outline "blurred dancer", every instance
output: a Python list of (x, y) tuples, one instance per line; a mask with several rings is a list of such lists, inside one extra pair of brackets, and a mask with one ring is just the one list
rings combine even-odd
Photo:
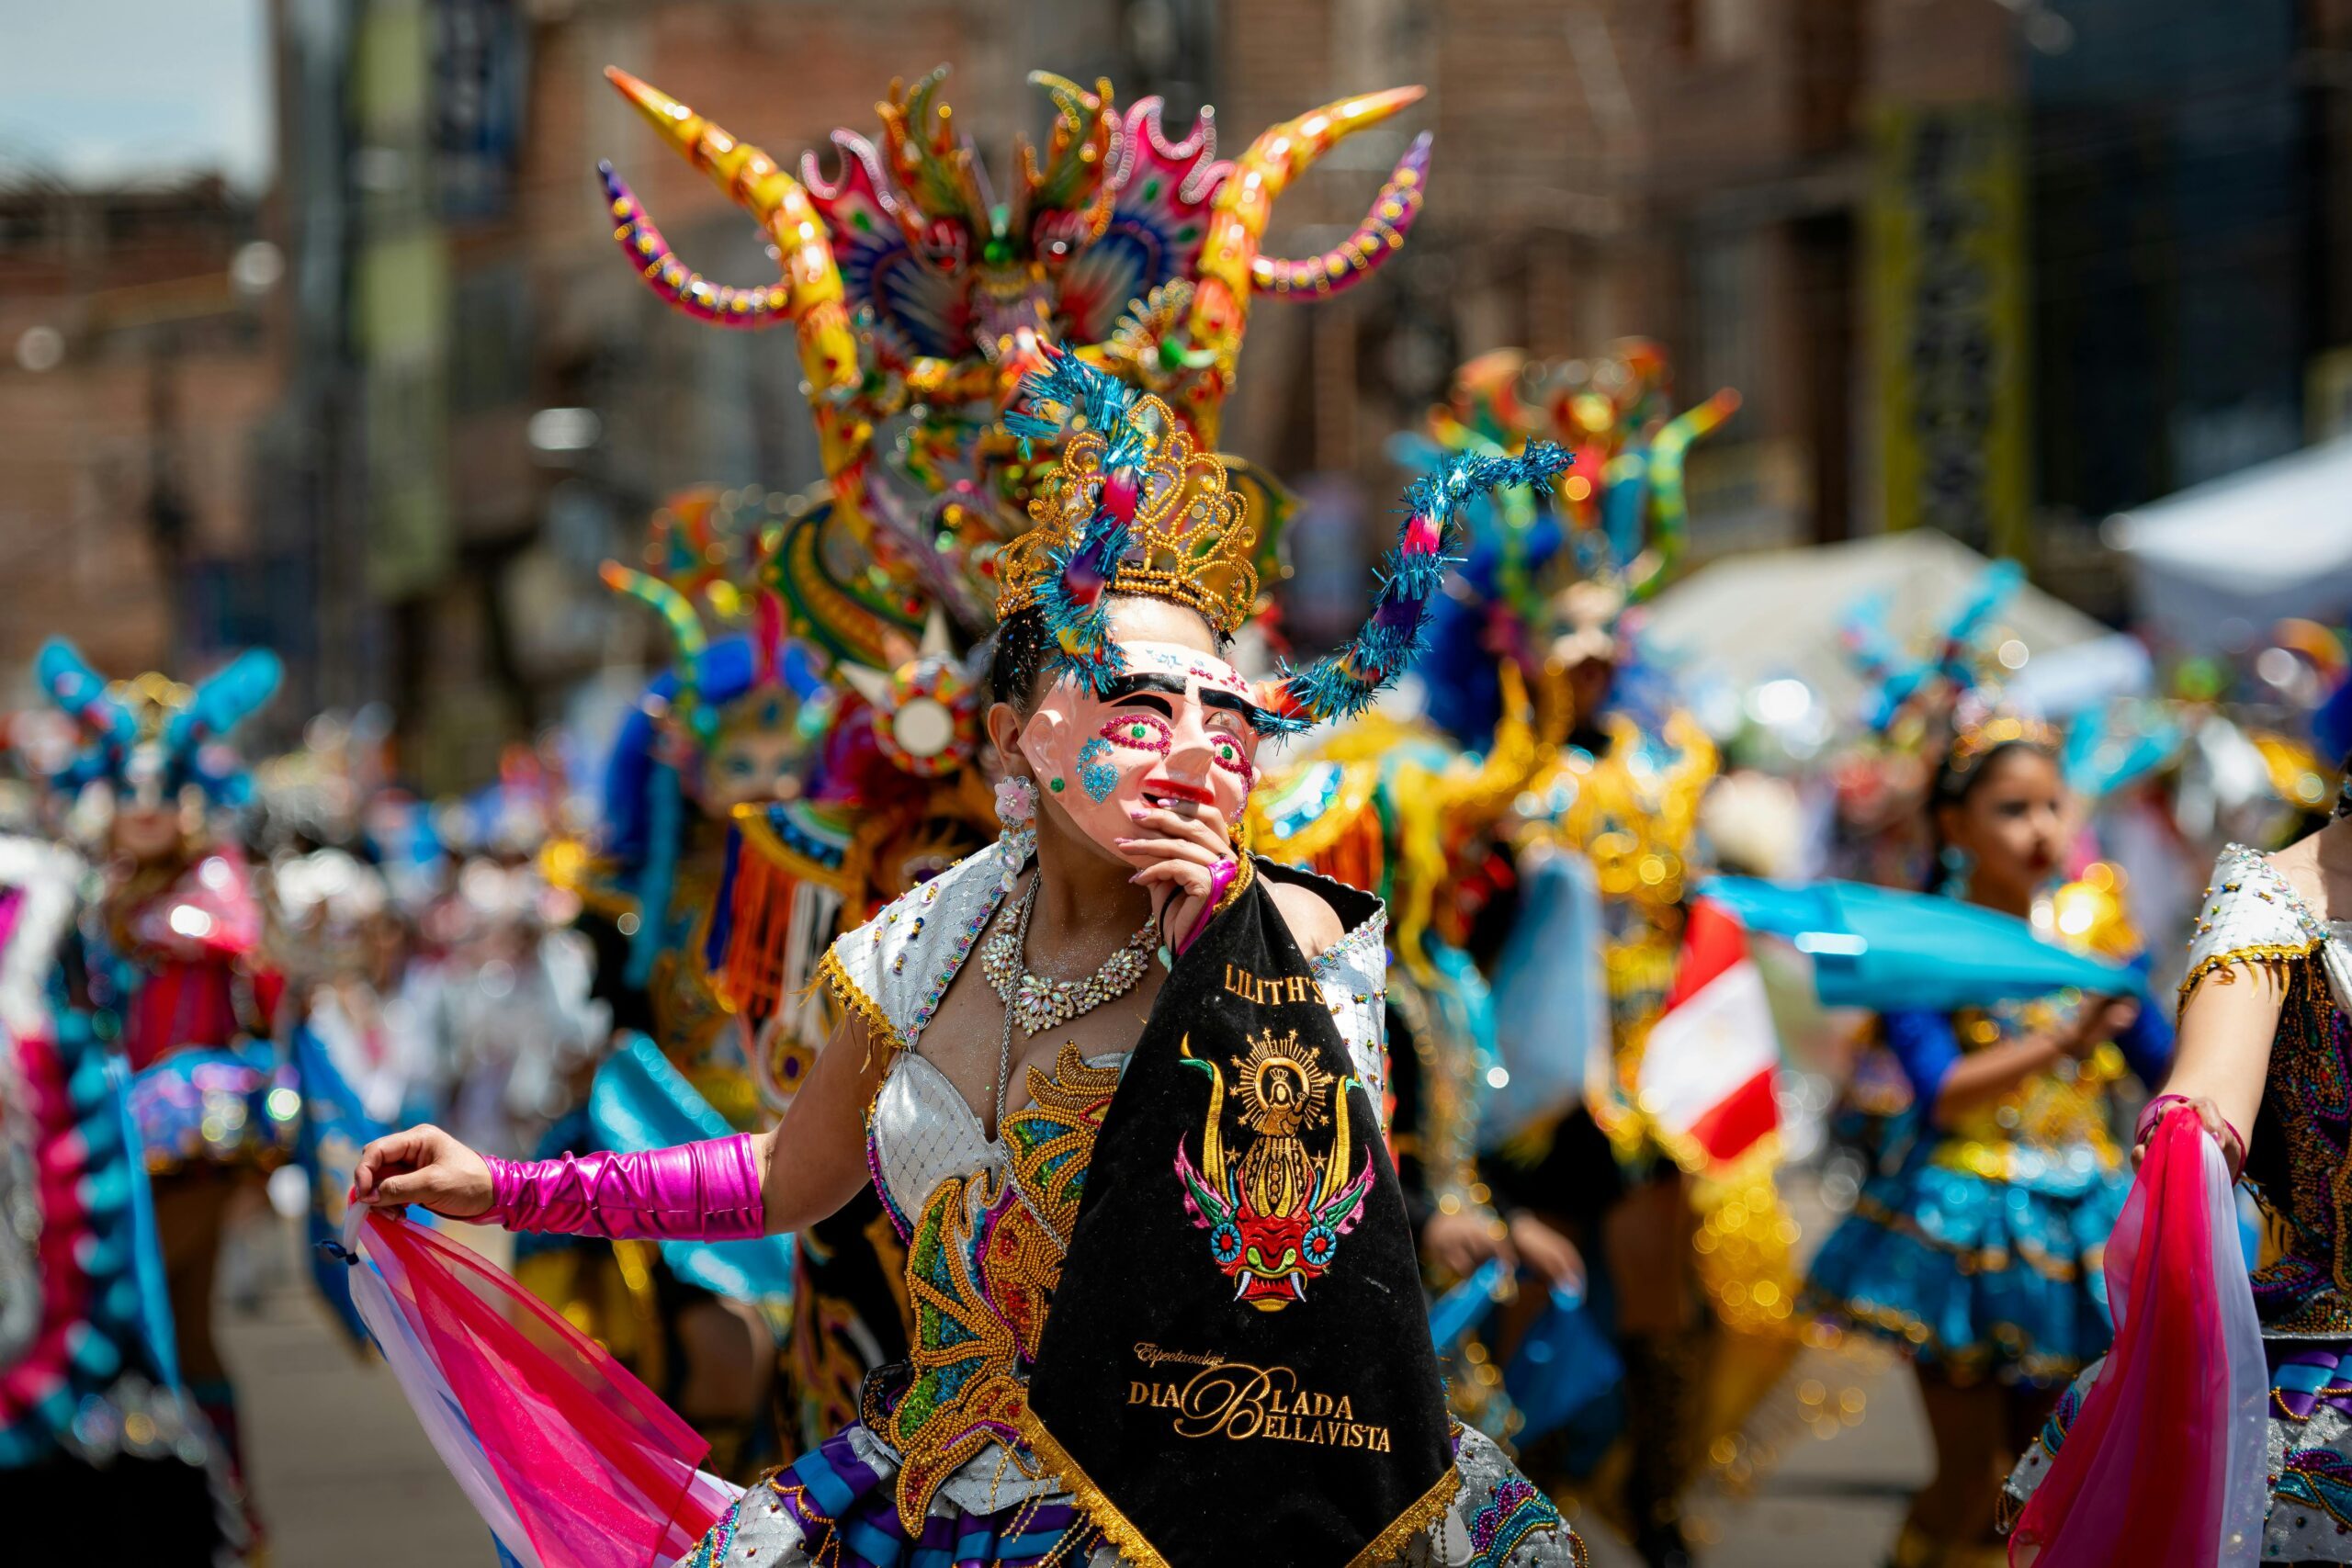
[[(1652, 1113), (1643, 1094), (1645, 1049), (1678, 978), (1702, 799), (1717, 769), (1714, 745), (1633, 657), (1628, 612), (1668, 581), (1682, 547), (1684, 455), (1738, 406), (1729, 391), (1675, 413), (1666, 361), (1655, 344), (1627, 339), (1597, 359), (1549, 366), (1504, 350), (1462, 367), (1449, 400), (1408, 446), (1507, 452), (1549, 437), (1574, 453), (1575, 464), (1539, 491), (1502, 492), (1478, 522), (1455, 589), (1437, 606), (1430, 651), (1419, 665), (1431, 716), (1473, 750), (1499, 744), (1501, 663), (1512, 665), (1534, 699), (1532, 765), (1494, 835), (1509, 850), (1475, 879), (1486, 891), (1466, 943), (1488, 963), (1513, 1102), (1508, 1128), (1489, 1129), (1487, 1170), (1498, 1200), (1579, 1241), (1608, 1296), (1625, 1372), (1626, 1466), (1615, 1498), (1637, 1551), (1654, 1565), (1687, 1562), (1679, 1501), (1716, 1437), (1736, 1427), (1788, 1354), (1787, 1223), (1771, 1183), (1774, 1145), (1762, 1139), (1724, 1161)], [(1589, 1477), (1597, 1445), (1566, 1429), (1528, 1461), (1547, 1483), (1565, 1487)], [(1753, 1344), (1758, 1369), (1733, 1364)], [(1600, 962), (1587, 985), (1583, 961), (1596, 949)]]
[(52, 990), (78, 915), (83, 863), (68, 850), (30, 839), (0, 836), (0, 1491), (12, 1549), (29, 1561), (62, 1560), (87, 1548), (96, 1521), (135, 1520), (140, 1561), (164, 1568), (218, 1568), (242, 1561), (247, 1532), (203, 1419), (184, 1398), (147, 1179), (127, 1108), (128, 1074), (88, 1011), (63, 1004)]
[(1385, 1010), (1391, 1148), (1429, 1289), (1441, 1293), (1464, 1287), (1492, 1262), (1494, 1306), (1479, 1310), (1456, 1344), (1439, 1347), (1454, 1414), (1509, 1449), (1523, 1427), (1503, 1374), (1528, 1314), (1516, 1310), (1498, 1323), (1503, 1303), (1537, 1303), (1554, 1289), (1582, 1289), (1584, 1263), (1573, 1242), (1528, 1210), (1499, 1203), (1483, 1168), (1482, 1134), (1498, 1081), (1493, 1002), (1485, 978), (1462, 945), (1472, 872), (1493, 852), (1488, 837), (1541, 760), (1515, 668), (1505, 668), (1506, 711), (1483, 758), (1470, 758), (1435, 727), (1367, 714), (1327, 738), (1310, 759), (1268, 776), (1252, 799), (1250, 841), (1265, 854), (1376, 894), (1387, 907)]
[[(1914, 1359), (1937, 1451), (1937, 1473), (1914, 1500), (1891, 1560), (1899, 1568), (1994, 1562), (2002, 1556), (1994, 1524), (2001, 1473), (2047, 1410), (2052, 1390), (2104, 1349), (2111, 1333), (2099, 1257), (2130, 1182), (2109, 1131), (2111, 1087), (2128, 1071), (2148, 1084), (2160, 1079), (2173, 1043), (2161, 1010), (2143, 996), (2038, 1000), (1953, 1014), (1888, 1012), (1882, 1029), (1911, 1092), (1913, 1111), (1849, 1216), (1815, 1258), (1805, 1305), (1841, 1325), (1882, 1336)], [(1946, 896), (2030, 920), (2041, 906), (2044, 926), (2068, 845), (2070, 817), (2052, 731), (2009, 716), (1962, 723), (1931, 786), (1932, 832)], [(2056, 925), (2086, 946), (2109, 940), (2120, 913), (2110, 898), (2102, 930), (2073, 919)]]
[(74, 791), (97, 784), (111, 807), (104, 829), (105, 886), (66, 957), (66, 1004), (116, 1041), (132, 1072), (129, 1101), (151, 1179), (182, 1378), (243, 1479), (234, 1393), (212, 1332), (212, 1302), (224, 1224), (234, 1203), (290, 1156), (300, 1098), (271, 1039), (271, 1018), (282, 982), (263, 958), (264, 917), (238, 848), (213, 829), (209, 808), (242, 799), (247, 780), (220, 739), (275, 694), (280, 671), (273, 655), (250, 651), (194, 688), (153, 674), (109, 686), (67, 644), (51, 640), (37, 665), (43, 688), (81, 725), (88, 743), (57, 784)]
[[(605, 854), (569, 882), (583, 906), (578, 925), (594, 949), (594, 997), (607, 1008), (616, 1038), (641, 1035), (654, 1043), (701, 1103), (739, 1131), (767, 1126), (747, 1022), (715, 989), (708, 954), (731, 858), (730, 826), (735, 807), (774, 802), (797, 790), (813, 742), (798, 721), (803, 695), (782, 663), (788, 651), (770, 634), (705, 642), (696, 609), (671, 581), (613, 568), (615, 584), (661, 608), (677, 638), (677, 663), (622, 727), (607, 773)], [(526, 1242), (517, 1257), (523, 1276), (550, 1300), (591, 1314), (599, 1333), (711, 1440), (718, 1472), (740, 1474), (774, 1443), (767, 1418), (782, 1301), (748, 1303), (688, 1283), (642, 1243)], [(548, 1147), (582, 1151), (601, 1145), (583, 1104), (551, 1130)]]

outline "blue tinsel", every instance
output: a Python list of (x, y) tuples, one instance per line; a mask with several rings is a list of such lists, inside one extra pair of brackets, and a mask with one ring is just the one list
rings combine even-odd
[(1516, 456), (1485, 453), (1452, 453), (1413, 481), (1404, 493), (1409, 517), (1426, 516), (1440, 525), (1439, 547), (1435, 552), (1405, 551), (1400, 544), (1385, 556), (1370, 618), (1347, 646), (1303, 669), (1283, 668), (1283, 683), (1293, 705), (1315, 721), (1347, 719), (1363, 711), (1420, 653), (1430, 619), (1430, 604), (1450, 571), (1465, 558), (1458, 553), (1464, 536), (1458, 513), (1466, 503), (1498, 488), (1544, 486), (1573, 461), (1569, 454), (1555, 444), (1538, 441)]
[[(165, 763), (163, 784), (167, 793), (193, 782), (216, 804), (238, 806), (249, 795), (249, 784), (241, 768), (214, 768), (202, 760), (202, 749), (269, 701), (278, 688), (284, 670), (277, 655), (264, 650), (247, 650), (198, 685), (187, 705), (168, 717), (159, 736)], [(119, 783), (137, 738), (137, 724), (130, 712), (105, 693), (106, 682), (64, 638), (52, 638), (43, 645), (36, 658), (36, 678), (59, 705), (73, 715), (95, 737), (51, 782), (58, 788), (71, 791), (100, 779)]]
[[(1099, 696), (1124, 665), (1109, 629), (1107, 587), (1129, 545), (1126, 523), (1098, 506), (1074, 538), (1050, 553), (1047, 570), (1035, 601), (1053, 638), (1045, 667), (1051, 677), (1069, 676)], [(1005, 430), (1022, 440), (1024, 459), (1033, 441), (1056, 439), (1075, 416), (1108, 443), (1102, 464), (1104, 473), (1137, 467), (1148, 455), (1149, 434), (1130, 418), (1140, 397), (1134, 389), (1070, 354), (1054, 350), (1047, 368), (1024, 378), (1015, 407), (1003, 420)], [(1105, 584), (1105, 591), (1083, 604), (1069, 591), (1068, 573), (1074, 563), (1082, 563)]]

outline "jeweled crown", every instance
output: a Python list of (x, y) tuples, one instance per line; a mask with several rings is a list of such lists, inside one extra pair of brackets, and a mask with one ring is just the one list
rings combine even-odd
[(1057, 468), (1029, 503), (1034, 527), (1006, 545), (997, 558), (1000, 620), (1036, 604), (1049, 581), (1060, 580), (1099, 514), (1125, 515), (1124, 547), (1102, 584), (1103, 592), (1160, 599), (1195, 610), (1222, 636), (1234, 635), (1250, 617), (1259, 598), (1260, 580), (1254, 564), (1256, 531), (1244, 497), (1229, 489), (1226, 467), (1216, 455), (1201, 450), (1168, 405), (1156, 396), (1137, 397), (1107, 431), (1096, 421), (1067, 440)]

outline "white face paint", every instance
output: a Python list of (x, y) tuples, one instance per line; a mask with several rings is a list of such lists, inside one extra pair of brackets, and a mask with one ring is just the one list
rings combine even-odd
[(1250, 717), (1255, 707), (1249, 684), (1232, 665), (1177, 643), (1121, 642), (1124, 665), (1108, 695), (1099, 698), (1069, 677), (1057, 680), (1024, 725), (1017, 744), (1035, 773), (1041, 791), (1088, 838), (1124, 860), (1115, 840), (1136, 837), (1135, 814), (1157, 806), (1188, 817), (1213, 804), (1229, 824), (1238, 822), (1255, 779), (1256, 732)]

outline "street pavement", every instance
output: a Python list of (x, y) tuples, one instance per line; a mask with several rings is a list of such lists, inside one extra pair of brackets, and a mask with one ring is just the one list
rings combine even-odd
[[(242, 1393), (250, 1461), (272, 1540), (271, 1568), (493, 1568), (491, 1539), (449, 1476), (381, 1364), (355, 1357), (328, 1320), (300, 1271), (295, 1227), (258, 1235), (265, 1252), (262, 1284), (250, 1312), (223, 1302), (220, 1319), (225, 1349)], [(1930, 1455), (1910, 1373), (1898, 1363), (1860, 1386), (1866, 1398), (1862, 1421), (1826, 1439), (1796, 1438), (1757, 1496), (1716, 1509), (1701, 1559), (1704, 1568), (1875, 1568), (1883, 1561), (1910, 1493), (1928, 1474)], [(1595, 1568), (1638, 1568), (1638, 1561), (1603, 1529), (1587, 1528)], [(456, 1227), (494, 1246), (504, 1238)]]

